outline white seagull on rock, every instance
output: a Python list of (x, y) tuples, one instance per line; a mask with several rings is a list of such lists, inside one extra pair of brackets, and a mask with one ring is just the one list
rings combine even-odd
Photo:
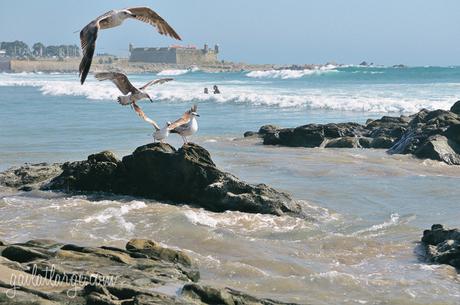
[(100, 16), (92, 21), (81, 30), (80, 34), (81, 46), (83, 54), (79, 69), (81, 84), (84, 83), (90, 69), (96, 45), (96, 41), (99, 29), (106, 29), (116, 27), (122, 24), (125, 19), (133, 18), (149, 24), (157, 28), (158, 32), (162, 35), (167, 35), (178, 40), (182, 40), (180, 37), (175, 31), (162, 17), (148, 7), (134, 7), (120, 10), (112, 10)]
[(95, 78), (100, 81), (109, 80), (113, 82), (117, 87), (125, 96), (118, 96), (118, 102), (122, 105), (126, 105), (135, 104), (138, 100), (145, 99), (149, 99), (152, 103), (153, 101), (149, 95), (149, 94), (145, 92), (145, 89), (150, 86), (156, 84), (161, 84), (174, 80), (171, 78), (167, 78), (157, 79), (150, 81), (141, 87), (137, 88), (133, 86), (125, 74), (117, 72), (104, 72), (95, 74)]
[(182, 138), (185, 144), (188, 142), (186, 137), (195, 134), (198, 130), (198, 123), (196, 117), (201, 116), (197, 112), (197, 105), (193, 105), (191, 109), (184, 113), (182, 117), (171, 124), (168, 128), (171, 133), (178, 133)]
[(170, 132), (168, 128), (171, 124), (169, 120), (163, 128), (160, 128), (156, 122), (145, 115), (145, 114), (142, 110), (138, 105), (134, 103), (133, 105), (134, 109), (139, 116), (145, 121), (150, 124), (154, 127), (155, 131), (153, 135), (155, 141), (158, 141), (162, 142), (168, 137)]

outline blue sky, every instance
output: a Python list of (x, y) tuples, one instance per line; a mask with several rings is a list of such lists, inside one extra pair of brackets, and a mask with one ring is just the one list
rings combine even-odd
[[(64, 0), (0, 0), (0, 41), (23, 40), (30, 44), (40, 40), (46, 44), (79, 43), (78, 34), (73, 32), (80, 29), (91, 20), (107, 10), (132, 6), (150, 6), (168, 21), (184, 39), (183, 44), (193, 44), (200, 46), (206, 42), (213, 46), (216, 42), (222, 47), (221, 59), (254, 63), (324, 63), (328, 61), (343, 63), (358, 63), (364, 60), (381, 64), (438, 65), (460, 65), (460, 0), (236, 0), (227, 1), (211, 0)], [(176, 42), (153, 33), (148, 25), (134, 21), (129, 21), (122, 27), (101, 32), (98, 39), (97, 53), (107, 52), (126, 56), (129, 41), (136, 46), (167, 46)]]

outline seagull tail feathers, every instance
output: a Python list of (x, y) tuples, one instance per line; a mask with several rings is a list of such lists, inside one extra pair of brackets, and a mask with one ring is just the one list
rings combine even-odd
[(122, 105), (127, 105), (131, 104), (129, 96), (119, 96), (117, 99), (118, 103)]

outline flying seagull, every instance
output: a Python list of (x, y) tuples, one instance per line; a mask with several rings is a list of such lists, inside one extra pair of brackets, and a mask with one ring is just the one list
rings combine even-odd
[(117, 72), (103, 72), (95, 74), (95, 78), (100, 81), (109, 80), (113, 82), (117, 87), (125, 96), (119, 96), (117, 100), (121, 105), (125, 105), (134, 104), (139, 100), (144, 99), (149, 99), (152, 103), (153, 101), (151, 98), (145, 91), (146, 88), (152, 85), (157, 84), (161, 84), (174, 80), (171, 78), (167, 78), (157, 79), (150, 81), (141, 87), (137, 88), (133, 86), (125, 74)]
[(134, 109), (139, 116), (145, 121), (150, 124), (154, 127), (155, 131), (153, 135), (155, 141), (159, 141), (161, 142), (168, 137), (170, 132), (168, 128), (171, 124), (169, 120), (163, 128), (160, 128), (157, 123), (145, 115), (145, 114), (142, 110), (138, 105), (134, 103), (133, 105)]
[(171, 133), (178, 133), (182, 138), (185, 144), (188, 142), (186, 137), (192, 135), (198, 131), (198, 124), (196, 118), (200, 116), (197, 112), (197, 105), (193, 105), (191, 109), (184, 113), (182, 117), (171, 124), (168, 128)]
[(158, 32), (162, 35), (166, 35), (181, 41), (180, 36), (175, 31), (162, 17), (148, 7), (134, 7), (120, 10), (112, 10), (96, 18), (83, 28), (80, 33), (80, 38), (83, 55), (79, 68), (81, 84), (84, 83), (90, 69), (96, 45), (96, 41), (99, 29), (106, 29), (115, 27), (121, 25), (125, 19), (133, 18), (149, 24), (157, 28)]

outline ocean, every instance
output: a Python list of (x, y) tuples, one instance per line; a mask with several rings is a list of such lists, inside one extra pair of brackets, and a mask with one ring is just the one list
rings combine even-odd
[[(34, 238), (45, 238), (80, 244), (122, 246), (133, 237), (152, 239), (170, 247), (183, 249), (200, 268), (203, 282), (232, 287), (256, 295), (286, 301), (314, 304), (458, 304), (460, 300), (460, 277), (452, 267), (427, 264), (421, 260), (418, 245), (422, 232), (435, 223), (459, 228), (460, 167), (401, 155), (387, 155), (383, 150), (264, 147), (258, 139), (243, 139), (243, 133), (266, 124), (293, 127), (308, 123), (353, 122), (365, 123), (368, 118), (414, 113), (421, 109), (449, 109), (458, 98), (460, 90), (460, 67), (370, 67), (329, 65), (315, 70), (286, 70), (207, 73), (197, 70), (173, 70), (129, 76), (136, 86), (158, 77), (174, 77), (175, 81), (148, 89), (154, 103), (139, 102), (147, 115), (162, 125), (178, 118), (195, 103), (200, 115), (198, 133), (189, 139), (209, 150), (218, 167), (252, 183), (265, 183), (291, 194), (305, 206), (316, 221), (234, 212), (214, 213), (188, 206), (173, 206), (160, 202), (124, 196), (109, 196), (96, 199), (94, 195), (71, 196), (37, 191), (26, 193), (0, 187), (0, 240), (19, 242)], [(151, 142), (153, 129), (136, 115), (130, 107), (122, 107), (115, 102), (119, 92), (111, 82), (98, 82), (90, 75), (84, 86), (80, 86), (77, 74), (3, 73), (0, 78), (0, 170), (25, 163), (56, 162), (85, 159), (87, 155), (104, 150), (112, 150), (120, 157), (130, 153), (138, 146)], [(211, 89), (213, 85), (219, 85), (220, 95), (202, 93), (205, 87)], [(183, 143), (179, 136), (171, 135), (168, 142), (177, 147)]]

